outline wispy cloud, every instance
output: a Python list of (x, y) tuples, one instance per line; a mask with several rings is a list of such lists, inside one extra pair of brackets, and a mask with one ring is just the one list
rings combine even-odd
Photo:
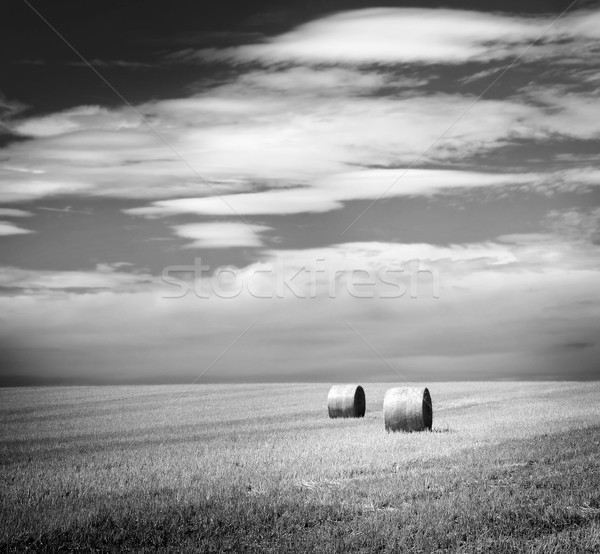
[[(573, 11), (550, 27), (550, 17), (522, 17), (468, 11), (382, 8), (338, 13), (304, 24), (283, 35), (241, 46), (212, 49), (188, 49), (180, 58), (212, 59), (229, 66), (231, 78), (191, 96), (145, 102), (134, 107), (189, 165), (179, 160), (131, 109), (87, 105), (41, 116), (11, 119), (10, 131), (25, 139), (2, 149), (0, 202), (26, 201), (61, 194), (143, 199), (158, 202), (131, 212), (148, 215), (185, 212), (228, 216), (215, 193), (226, 197), (240, 214), (323, 212), (339, 208), (345, 200), (377, 197), (385, 179), (393, 183), (404, 167), (418, 159), (420, 167), (435, 166), (438, 172), (429, 174), (416, 186), (419, 174), (412, 172), (389, 194), (428, 194), (446, 186), (499, 186), (516, 182), (512, 172), (493, 178), (480, 174), (475, 185), (467, 174), (452, 173), (453, 168), (476, 168), (501, 149), (526, 140), (539, 145), (567, 140), (591, 141), (600, 139), (600, 120), (594, 116), (599, 92), (592, 87), (576, 91), (557, 84), (529, 86), (513, 94), (477, 100), (473, 94), (445, 93), (435, 88), (435, 68), (422, 71), (424, 62), (452, 66), (475, 60), (491, 61), (515, 54), (548, 27), (548, 33), (526, 56), (555, 61), (579, 53), (583, 64), (595, 49), (600, 32), (600, 11)], [(399, 168), (396, 174), (368, 170), (373, 167)], [(575, 69), (588, 81), (590, 68), (577, 65)], [(530, 175), (532, 181), (556, 180), (556, 176)], [(483, 64), (480, 76), (494, 70)], [(565, 181), (575, 172), (560, 174)]]
[(0, 288), (15, 289), (20, 294), (44, 294), (57, 291), (67, 291), (71, 289), (94, 290), (102, 289), (120, 293), (131, 292), (135, 290), (139, 291), (143, 287), (156, 282), (155, 278), (147, 274), (141, 273), (120, 271), (124, 264), (98, 264), (94, 270), (86, 271), (66, 271), (34, 270), (12, 267), (0, 267)]
[(26, 106), (22, 103), (15, 100), (11, 100), (7, 98), (0, 92), (0, 133), (10, 132), (13, 124), (12, 119), (24, 110)]
[(73, 209), (72, 206), (67, 206), (62, 208), (43, 207), (41, 206), (36, 209), (44, 211), (56, 212), (66, 214), (76, 213), (81, 214), (87, 214), (89, 215), (93, 213), (88, 210)]
[[(93, 59), (88, 62), (94, 66), (101, 68), (114, 68), (137, 69), (144, 69), (156, 67), (156, 63), (145, 62), (132, 60), (127, 60), (115, 59), (111, 60)], [(77, 67), (88, 67), (88, 64), (81, 62), (68, 62), (66, 65)]]
[(572, 239), (586, 239), (600, 244), (600, 207), (594, 207), (586, 210), (579, 209), (555, 210), (551, 211), (548, 215), (549, 226), (554, 232)]
[(0, 208), (0, 217), (29, 217), (33, 215), (32, 213), (24, 210), (9, 208)]
[(18, 226), (8, 222), (0, 221), (0, 236), (20, 235), (33, 233), (34, 231), (29, 230)]
[(152, 217), (158, 217), (183, 213), (210, 215), (228, 215), (228, 205), (233, 206), (237, 213), (246, 215), (312, 213), (325, 212), (341, 208), (345, 201), (361, 199), (374, 199), (387, 192), (387, 197), (400, 196), (430, 195), (447, 189), (458, 188), (466, 188), (535, 183), (543, 179), (543, 175), (529, 174), (505, 174), (442, 170), (410, 170), (394, 187), (389, 188), (403, 171), (400, 167), (394, 170), (361, 170), (329, 175), (314, 181), (310, 187), (290, 188), (249, 193), (226, 195), (227, 205), (217, 197), (185, 198), (155, 201), (151, 206), (127, 209), (128, 214)]
[[(588, 140), (600, 138), (600, 121), (590, 116), (598, 100), (592, 95), (542, 93), (525, 92), (522, 98), (480, 101), (439, 141), (439, 136), (472, 101), (468, 96), (435, 94), (409, 97), (348, 96), (342, 104), (336, 97), (298, 95), (243, 87), (236, 83), (185, 99), (152, 102), (138, 107), (173, 146), (219, 194), (246, 193), (248, 200), (256, 182), (269, 188), (309, 186), (360, 165), (404, 167), (432, 145), (421, 163), (464, 164), (518, 140), (551, 141), (566, 137)], [(8, 145), (2, 152), (0, 201), (9, 202), (62, 194), (97, 195), (130, 198), (163, 198), (214, 194), (212, 190), (162, 144), (131, 111), (86, 106), (43, 117), (25, 119), (14, 126), (14, 131), (36, 138)]]
[(185, 246), (189, 248), (218, 248), (241, 247), (260, 247), (262, 243), (259, 233), (270, 230), (270, 227), (253, 224), (251, 229), (248, 225), (241, 222), (213, 222), (209, 223), (199, 223), (173, 226), (176, 235), (193, 241)]
[(227, 60), (240, 62), (261, 61), (268, 64), (289, 62), (314, 63), (396, 64), (401, 63), (463, 63), (467, 61), (487, 61), (515, 57), (547, 29), (543, 43), (527, 53), (527, 57), (564, 55), (565, 50), (575, 55), (582, 46), (594, 49), (600, 34), (600, 12), (592, 11), (569, 14), (548, 29), (553, 21), (552, 17), (521, 17), (470, 11), (435, 9), (377, 8), (338, 13), (302, 25), (287, 33), (268, 39), (264, 43), (217, 49), (202, 49), (195, 52), (181, 52), (180, 59)]

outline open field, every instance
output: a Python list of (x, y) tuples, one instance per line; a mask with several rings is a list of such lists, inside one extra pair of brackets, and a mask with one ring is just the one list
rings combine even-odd
[(385, 434), (381, 414), (384, 391), (394, 384), (366, 384), (367, 412), (363, 420), (329, 420), (326, 414), (327, 384), (30, 388), (1, 390), (1, 551), (78, 549), (203, 551), (436, 552), (600, 552), (600, 383), (471, 383), (429, 384), (434, 406), (433, 433)]

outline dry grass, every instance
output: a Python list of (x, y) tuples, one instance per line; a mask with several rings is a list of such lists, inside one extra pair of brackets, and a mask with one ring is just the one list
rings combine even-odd
[(328, 388), (324, 385), (258, 385), (9, 389), (0, 391), (2, 422), (0, 484), (0, 549), (9, 551), (74, 549), (123, 550), (217, 551), (426, 552), (597, 552), (600, 546), (600, 383), (463, 383), (430, 385), (435, 404), (434, 433), (386, 434), (382, 418), (383, 395), (389, 384), (366, 386), (369, 403), (365, 419), (329, 419), (324, 404)]

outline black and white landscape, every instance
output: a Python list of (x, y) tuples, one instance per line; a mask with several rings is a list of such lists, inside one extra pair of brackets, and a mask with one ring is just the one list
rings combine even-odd
[[(593, 1), (369, 1), (126, 2), (10, 0), (0, 11), (0, 469), (1, 548), (8, 551), (397, 552), (594, 552), (600, 551), (600, 158), (600, 3)], [(427, 388), (434, 418), (390, 433), (383, 396), (392, 387)], [(423, 417), (418, 402), (397, 417)], [(359, 384), (367, 399), (355, 407), (350, 403)], [(328, 392), (335, 383), (337, 395), (328, 407)]]

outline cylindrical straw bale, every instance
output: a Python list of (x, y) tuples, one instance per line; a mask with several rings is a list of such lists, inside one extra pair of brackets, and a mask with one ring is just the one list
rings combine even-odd
[(364, 417), (366, 407), (365, 394), (363, 389), (360, 385), (352, 384), (336, 385), (332, 386), (329, 392), (327, 401), (329, 418), (349, 418)]
[(408, 388), (394, 388), (387, 390), (384, 398), (383, 409), (385, 428), (387, 432), (404, 431), (414, 431), (431, 430), (432, 426), (432, 405), (430, 393), (427, 388)]

